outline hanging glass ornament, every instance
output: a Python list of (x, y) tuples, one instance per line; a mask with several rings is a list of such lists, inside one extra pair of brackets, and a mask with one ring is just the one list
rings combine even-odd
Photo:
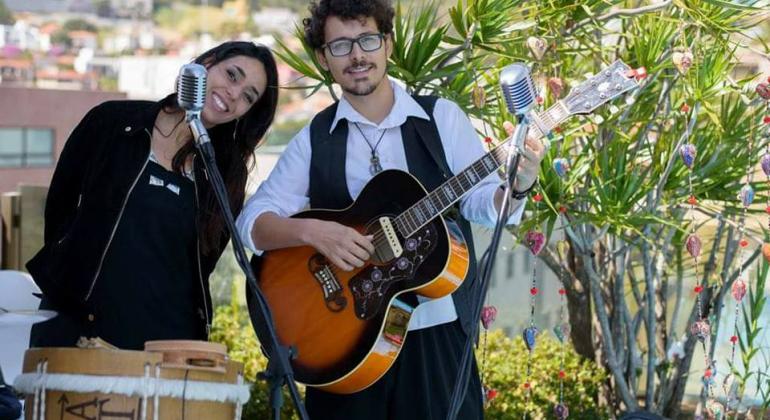
[(702, 244), (700, 238), (695, 234), (689, 234), (686, 240), (686, 248), (689, 254), (694, 258), (699, 256), (702, 248)]
[(710, 335), (710, 327), (709, 323), (705, 320), (699, 320), (692, 324), (690, 331), (692, 335), (696, 337), (699, 341), (704, 342)]
[(747, 287), (746, 289), (746, 284), (742, 279), (737, 279), (733, 284), (731, 291), (733, 297), (737, 302), (741, 302), (746, 293)]
[(762, 157), (760, 161), (761, 165), (763, 171), (766, 176), (770, 177), (770, 153), (765, 153)]
[(755, 194), (754, 189), (749, 184), (745, 184), (741, 189), (738, 197), (741, 201), (744, 207), (748, 207), (752, 204)]
[(547, 44), (545, 40), (538, 37), (530, 36), (526, 42), (527, 46), (536, 60), (540, 61), (543, 57), (547, 49)]
[(723, 405), (716, 400), (710, 397), (706, 404), (706, 409), (707, 415), (711, 418), (715, 420), (722, 420), (724, 415), (724, 409)]
[(693, 63), (693, 56), (692, 52), (688, 49), (683, 49), (672, 54), (672, 60), (674, 65), (681, 75), (686, 75)]
[(692, 169), (695, 159), (697, 155), (697, 148), (692, 144), (687, 143), (680, 146), (679, 152), (684, 164), (687, 168)]
[(554, 327), (553, 330), (554, 334), (560, 342), (564, 343), (566, 339), (569, 335), (571, 331), (570, 325), (566, 323), (561, 323), (561, 324)]
[(765, 82), (762, 82), (757, 85), (755, 89), (756, 93), (763, 99), (766, 100), (770, 100), (770, 84)]
[(553, 161), (553, 168), (556, 173), (560, 178), (564, 178), (570, 169), (571, 168), (570, 164), (568, 160), (563, 158), (558, 158)]
[(525, 236), (525, 242), (527, 247), (529, 248), (533, 255), (538, 255), (545, 245), (545, 236), (542, 232), (536, 231), (528, 231)]
[(484, 108), (486, 104), (486, 92), (484, 88), (476, 83), (472, 91), (472, 98), (474, 106), (478, 109)]
[(569, 411), (567, 405), (563, 403), (559, 403), (561, 404), (557, 404), (554, 408), (554, 414), (556, 418), (557, 419), (562, 420), (567, 419), (569, 415)]
[(522, 334), (523, 339), (529, 351), (533, 351), (536, 345), (536, 338), (539, 331), (537, 327), (532, 326), (525, 329)]
[(485, 330), (488, 330), (490, 326), (494, 323), (497, 314), (497, 310), (495, 306), (486, 306), (482, 309), (481, 316), (481, 323)]
[(560, 99), (564, 90), (564, 83), (562, 79), (558, 77), (550, 77), (547, 81), (547, 85), (548, 89), (551, 93), (555, 99)]

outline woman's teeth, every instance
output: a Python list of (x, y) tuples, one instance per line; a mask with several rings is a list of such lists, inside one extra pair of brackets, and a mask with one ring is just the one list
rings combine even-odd
[(218, 95), (214, 94), (212, 96), (215, 104), (218, 109), (223, 112), (225, 112), (228, 110), (226, 105), (225, 104)]

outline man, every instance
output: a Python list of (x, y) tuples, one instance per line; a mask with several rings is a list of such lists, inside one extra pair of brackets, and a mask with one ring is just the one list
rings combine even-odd
[[(339, 268), (349, 271), (364, 265), (373, 251), (372, 238), (335, 222), (310, 219), (294, 219), (287, 217), (307, 207), (343, 208), (349, 205), (375, 173), (384, 169), (400, 169), (412, 173), (429, 189), (444, 180), (444, 167), (457, 173), (482, 156), (484, 150), (470, 121), (457, 105), (444, 99), (413, 98), (386, 76), (387, 60), (393, 49), (392, 32), (394, 11), (387, 0), (322, 0), (311, 5), (311, 17), (304, 20), (306, 40), (315, 50), (318, 60), (343, 90), (342, 99), (321, 113), (290, 142), (272, 173), (248, 202), (237, 223), (243, 241), (256, 252), (294, 246), (312, 246)], [(308, 388), (306, 402), (311, 419), (446, 419), (454, 380), (470, 325), (471, 312), (467, 288), (475, 276), (475, 257), (471, 255), (472, 265), (465, 283), (452, 295), (422, 303), (413, 313), (404, 347), (388, 373), (367, 389), (350, 395), (338, 395)], [(460, 206), (460, 224), (472, 250), (468, 220), (489, 226), (494, 225), (503, 197), (499, 178), (491, 175), (462, 199)], [(515, 185), (516, 197), (508, 223), (518, 222), (523, 211), (525, 193), (534, 185), (545, 148), (538, 142), (528, 138)], [(478, 372), (474, 362), (472, 378), (458, 418), (474, 419), (483, 418), (481, 387)], [(417, 124), (432, 124), (436, 138), (426, 138), (410, 128)], [(340, 136), (347, 141), (335, 150), (328, 140)], [(441, 149), (441, 163), (425, 150), (432, 147)]]

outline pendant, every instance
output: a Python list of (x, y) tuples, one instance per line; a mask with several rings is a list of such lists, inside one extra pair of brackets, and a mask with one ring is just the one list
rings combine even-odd
[(373, 176), (377, 174), (383, 170), (382, 166), (380, 165), (378, 156), (377, 155), (373, 153), (371, 158), (370, 161), (371, 165), (370, 166), (370, 172)]

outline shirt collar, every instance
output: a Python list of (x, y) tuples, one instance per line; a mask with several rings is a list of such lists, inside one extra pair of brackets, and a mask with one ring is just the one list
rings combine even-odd
[(370, 125), (379, 129), (384, 129), (402, 126), (408, 117), (415, 117), (430, 120), (430, 118), (421, 106), (397, 83), (389, 78), (389, 82), (394, 92), (394, 104), (386, 118), (379, 124), (373, 123), (354, 109), (344, 96), (339, 101), (336, 113), (329, 130), (330, 135), (333, 132), (340, 120), (344, 119), (350, 122)]
[[(150, 102), (144, 101), (143, 105), (140, 109), (133, 112), (126, 112), (122, 114), (123, 120), (124, 130), (128, 135), (133, 136), (140, 133), (144, 133), (146, 128), (151, 133), (153, 129), (155, 121), (162, 107), (161, 101), (155, 102)], [(141, 102), (136, 100), (137, 104), (141, 104)]]

